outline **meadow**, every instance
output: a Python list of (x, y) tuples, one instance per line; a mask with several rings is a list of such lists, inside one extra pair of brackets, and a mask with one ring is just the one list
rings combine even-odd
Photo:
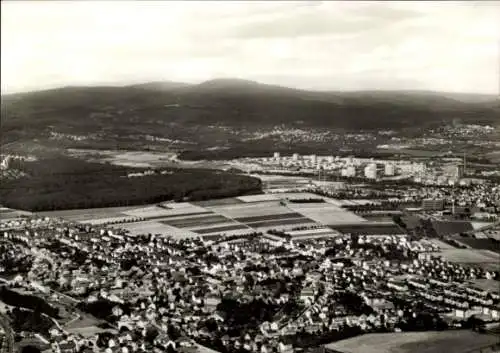
[(362, 353), (366, 352), (375, 353), (441, 353), (445, 352), (462, 353), (467, 353), (473, 350), (493, 345), (498, 342), (498, 337), (491, 335), (481, 334), (471, 331), (460, 330), (456, 331), (443, 331), (391, 333), (383, 334), (368, 334), (345, 340), (339, 341), (328, 345), (325, 347), (344, 353)]
[(451, 262), (479, 266), (485, 269), (498, 270), (498, 264), (500, 260), (500, 254), (495, 253), (491, 251), (486, 250), (468, 249), (442, 249), (439, 254), (446, 260)]

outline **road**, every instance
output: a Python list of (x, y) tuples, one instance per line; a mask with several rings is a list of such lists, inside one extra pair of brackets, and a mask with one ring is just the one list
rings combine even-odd
[(14, 351), (14, 335), (9, 323), (8, 319), (2, 314), (0, 314), (0, 327), (1, 325), (5, 332), (5, 347), (1, 348), (0, 353), (13, 353)]

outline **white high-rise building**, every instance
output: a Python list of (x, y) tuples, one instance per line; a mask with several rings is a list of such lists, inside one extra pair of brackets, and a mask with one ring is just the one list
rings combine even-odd
[(328, 156), (327, 158), (327, 162), (331, 164), (331, 162), (332, 164), (335, 160), (334, 156)]
[(355, 177), (356, 175), (356, 170), (354, 166), (349, 166), (341, 170), (341, 175), (345, 177)]
[(377, 166), (375, 163), (371, 163), (366, 166), (364, 170), (365, 177), (369, 179), (377, 179)]
[(391, 176), (395, 175), (395, 168), (394, 164), (390, 163), (386, 163), (388, 164), (385, 164), (385, 168), (384, 172), (386, 176)]
[(298, 153), (294, 153), (292, 156), (292, 160), (294, 161), (298, 161), (299, 159), (299, 155)]
[(313, 154), (313, 155), (310, 156), (310, 159), (312, 164), (316, 164), (317, 162), (317, 156)]
[(274, 152), (274, 156), (273, 154), (274, 159), (275, 159), (279, 160), (280, 158), (280, 153), (278, 152)]

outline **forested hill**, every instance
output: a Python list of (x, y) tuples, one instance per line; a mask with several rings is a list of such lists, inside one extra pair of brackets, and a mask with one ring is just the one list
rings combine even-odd
[(242, 80), (212, 80), (200, 84), (192, 85), (178, 83), (160, 82), (122, 87), (68, 87), (43, 91), (2, 96), (2, 143), (44, 137), (48, 129), (77, 134), (84, 134), (98, 131), (113, 132), (119, 135), (153, 133), (167, 136), (174, 126), (203, 126), (220, 125), (253, 128), (263, 128), (276, 125), (361, 130), (410, 128), (457, 120), (464, 122), (498, 124), (500, 120), (500, 102), (492, 97), (442, 94), (427, 92), (313, 92), (261, 84)]

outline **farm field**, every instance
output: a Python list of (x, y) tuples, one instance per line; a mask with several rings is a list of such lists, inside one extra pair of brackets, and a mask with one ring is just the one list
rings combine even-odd
[(234, 219), (236, 220), (243, 223), (252, 223), (262, 221), (277, 220), (284, 219), (299, 218), (303, 217), (300, 213), (293, 212), (287, 213), (273, 215), (252, 216), (250, 217), (239, 217)]
[(115, 165), (135, 167), (142, 167), (146, 168), (170, 165), (173, 164), (169, 161), (175, 156), (175, 153), (170, 152), (155, 152), (133, 151), (122, 151), (100, 150), (74, 149), (68, 149), (68, 151), (71, 155), (84, 158), (88, 160), (104, 162), (108, 162)]
[(325, 347), (344, 353), (362, 353), (366, 352), (375, 353), (440, 353), (444, 352), (463, 353), (467, 353), (472, 350), (493, 345), (498, 342), (498, 337), (492, 335), (480, 334), (472, 331), (458, 330), (457, 331), (425, 332), (412, 332), (398, 333), (376, 334), (368, 334), (345, 340), (339, 341), (328, 345)]
[(247, 223), (250, 227), (255, 228), (274, 228), (276, 227), (281, 229), (290, 226), (307, 226), (317, 224), (313, 221), (305, 217), (299, 217), (297, 218), (281, 219), (275, 220), (271, 220), (249, 223)]
[(57, 218), (62, 218), (71, 221), (76, 222), (80, 222), (85, 223), (90, 221), (101, 220), (112, 218), (120, 218), (118, 217), (126, 218), (129, 216), (126, 212), (130, 211), (138, 207), (136, 206), (132, 206), (128, 207), (116, 207), (104, 208), (82, 209), (65, 210), (40, 212), (36, 215)]
[(468, 232), (474, 230), (470, 222), (460, 221), (432, 221), (432, 225), (438, 236), (445, 236), (464, 232)]
[[(286, 202), (287, 199), (304, 199), (319, 198), (316, 194), (303, 193), (264, 194), (195, 202), (169, 202), (156, 205), (74, 210), (50, 212), (43, 212), (48, 216), (65, 218), (69, 220), (97, 225), (111, 222), (115, 229), (127, 229), (131, 236), (142, 234), (162, 234), (180, 237), (217, 234), (217, 232), (228, 235), (248, 233), (255, 231), (265, 232), (270, 229), (281, 229), (285, 230), (290, 228), (315, 226), (335, 224), (364, 224), (366, 220), (334, 204), (335, 200), (325, 197), (320, 197), (326, 201), (322, 203), (296, 203)], [(301, 237), (313, 237), (319, 234), (330, 236), (338, 234), (334, 229), (327, 228), (318, 231), (314, 229), (296, 234)]]
[(194, 205), (202, 207), (207, 207), (223, 205), (227, 205), (240, 204), (244, 202), (246, 202), (240, 199), (242, 198), (234, 197), (236, 198), (227, 198), (210, 200), (193, 202), (191, 203)]
[(208, 215), (204, 215), (192, 217), (182, 218), (178, 218), (170, 220), (159, 220), (160, 223), (169, 225), (174, 227), (181, 228), (187, 228), (197, 226), (207, 226), (216, 224), (220, 223), (224, 223), (231, 220), (219, 215), (209, 214)]
[(435, 245), (440, 248), (439, 249), (443, 250), (452, 249), (456, 249), (455, 247), (447, 243), (435, 238), (428, 238), (424, 240), (427, 242)]
[(468, 237), (456, 237), (455, 240), (474, 249), (489, 250), (500, 254), (500, 242), (497, 241), (492, 239), (487, 238), (479, 239)]
[(395, 224), (391, 222), (389, 223), (365, 222), (367, 223), (354, 224), (334, 225), (330, 225), (331, 228), (343, 234), (371, 235), (390, 235), (405, 234), (405, 231), (401, 229)]
[(259, 194), (261, 195), (257, 195), (241, 196), (236, 198), (241, 201), (250, 203), (253, 202), (274, 201), (278, 201), (280, 198), (280, 196), (276, 194)]
[(153, 205), (150, 206), (131, 209), (125, 212), (127, 214), (131, 216), (142, 217), (148, 219), (154, 218), (167, 217), (177, 215), (182, 216), (187, 214), (202, 213), (207, 213), (207, 210), (202, 207), (197, 206), (189, 203), (184, 202), (177, 204), (170, 203), (161, 205), (164, 207)]
[(330, 237), (337, 236), (341, 235), (337, 232), (336, 232), (331, 229), (325, 227), (323, 228), (311, 229), (301, 230), (291, 231), (287, 232), (293, 237), (291, 238), (299, 238), (297, 237), (304, 238), (321, 236), (324, 237)]
[(339, 206), (360, 206), (369, 204), (380, 205), (381, 203), (380, 201), (374, 200), (355, 199), (351, 200), (347, 199), (343, 199), (341, 200), (337, 200), (336, 199), (335, 204)]
[(197, 236), (196, 234), (188, 230), (176, 228), (171, 226), (154, 221), (142, 221), (140, 222), (130, 223), (126, 223), (113, 225), (110, 227), (117, 229), (124, 229), (128, 231), (130, 236), (135, 236), (143, 234), (154, 234), (169, 235), (175, 238), (184, 238)]
[(472, 281), (473, 285), (483, 290), (488, 291), (500, 293), (500, 281), (498, 281), (490, 279), (476, 279)]
[[(224, 234), (231, 231), (231, 233), (231, 234), (235, 234), (248, 233), (253, 231), (244, 225), (238, 224), (233, 224), (235, 225), (230, 225), (219, 227), (208, 228), (200, 229), (196, 230), (196, 233), (203, 235), (208, 234)], [(232, 232), (233, 231), (245, 231), (243, 232), (238, 232), (236, 233)]]
[(0, 207), (0, 220), (5, 220), (17, 218), (23, 216), (28, 216), (32, 214), (31, 212), (24, 211), (20, 210), (10, 209), (11, 208)]
[(272, 190), (281, 189), (286, 189), (298, 187), (305, 187), (311, 183), (311, 179), (302, 177), (294, 176), (267, 175), (261, 174), (252, 175), (262, 180), (263, 186), (264, 184), (264, 189)]
[(487, 227), (493, 224), (492, 222), (470, 222), (473, 229), (473, 230), (477, 230), (481, 229), (485, 227)]
[(290, 203), (287, 207), (321, 224), (327, 225), (353, 223), (359, 223), (366, 222), (366, 220), (349, 211), (343, 209), (330, 203), (320, 203), (322, 204), (306, 203), (302, 204)]
[(498, 263), (500, 260), (500, 254), (485, 250), (469, 249), (444, 249), (439, 253), (448, 261), (457, 263), (468, 264), (472, 264), (488, 269), (498, 270)]
[(207, 208), (214, 212), (222, 215), (229, 218), (236, 219), (244, 217), (249, 217), (271, 215), (276, 215), (289, 213), (292, 211), (285, 206), (281, 205), (279, 201), (268, 201), (264, 202), (244, 203), (238, 205), (222, 206), (218, 206)]
[(392, 222), (393, 220), (394, 219), (390, 216), (386, 216), (378, 214), (363, 214), (363, 218), (369, 221), (374, 222)]
[(132, 210), (138, 208), (138, 206), (126, 206), (122, 207), (107, 207), (101, 208), (79, 209), (59, 210), (53, 211), (49, 211), (37, 212), (38, 215), (44, 216), (46, 215), (50, 217), (60, 217), (62, 218), (81, 215), (83, 213), (88, 214), (92, 214), (97, 216), (103, 213), (121, 213)]

